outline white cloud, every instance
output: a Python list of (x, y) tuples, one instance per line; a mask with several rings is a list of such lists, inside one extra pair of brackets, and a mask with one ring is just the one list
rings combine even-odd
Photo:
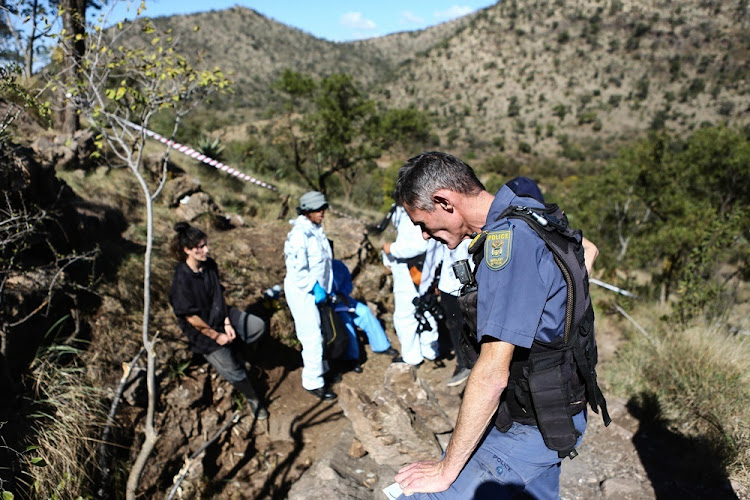
[(457, 18), (468, 14), (474, 11), (470, 6), (461, 6), (455, 5), (443, 11), (434, 12), (435, 19), (445, 21)]
[(369, 19), (364, 18), (360, 12), (348, 12), (340, 16), (340, 24), (348, 28), (359, 30), (376, 30), (376, 23)]
[(420, 25), (424, 24), (425, 20), (421, 17), (417, 15), (410, 11), (403, 11), (400, 15), (400, 19), (399, 23), (403, 25)]

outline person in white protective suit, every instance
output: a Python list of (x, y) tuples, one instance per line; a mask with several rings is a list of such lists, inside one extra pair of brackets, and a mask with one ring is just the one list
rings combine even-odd
[(321, 399), (329, 401), (338, 398), (326, 383), (324, 376), (329, 369), (328, 364), (323, 358), (323, 343), (319, 310), (316, 304), (322, 302), (331, 291), (333, 277), (332, 270), (332, 250), (322, 226), (323, 217), (328, 205), (324, 195), (316, 190), (301, 195), (299, 208), (297, 207), (298, 217), (290, 222), (293, 226), (286, 239), (284, 250), (287, 274), (284, 280), (284, 287), (287, 303), (294, 319), (297, 338), (302, 345), (302, 385), (307, 391)]
[[(398, 206), (391, 220), (397, 231), (397, 239), (393, 242), (386, 242), (383, 246), (383, 263), (391, 269), (393, 278), (394, 310), (393, 317), (394, 327), (401, 346), (401, 356), (394, 358), (394, 362), (404, 362), (411, 365), (419, 365), (424, 359), (433, 360), (438, 356), (438, 331), (436, 322), (429, 313), (424, 314), (432, 329), (419, 333), (413, 300), (420, 295), (410, 273), (408, 261), (425, 254), (430, 246), (423, 237), (421, 229), (413, 224), (403, 208)], [(431, 258), (434, 264), (434, 254), (425, 256), (425, 262)], [(430, 250), (434, 252), (437, 247), (431, 246)], [(426, 265), (422, 269), (430, 271)]]

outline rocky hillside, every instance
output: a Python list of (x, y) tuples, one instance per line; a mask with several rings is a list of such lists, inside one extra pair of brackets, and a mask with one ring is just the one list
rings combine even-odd
[(524, 2), (505, 1), (468, 16), (421, 31), (401, 33), (357, 42), (332, 43), (279, 23), (246, 8), (236, 7), (227, 10), (155, 19), (155, 25), (178, 34), (185, 53), (200, 53), (210, 62), (232, 73), (236, 84), (231, 106), (245, 116), (273, 115), (276, 106), (270, 83), (286, 68), (320, 77), (337, 72), (351, 73), (369, 90), (371, 96), (392, 107), (415, 106), (430, 113), (445, 148), (456, 146), (537, 154), (577, 155), (574, 141), (595, 149), (649, 129), (668, 128), (682, 133), (708, 122), (746, 123), (750, 114), (747, 93), (749, 47), (747, 6), (741, 1), (689, 0), (677, 3), (666, 0), (540, 0)]
[(467, 23), (467, 19), (456, 20), (422, 31), (396, 34), (381, 38), (351, 43), (336, 43), (317, 38), (312, 35), (265, 17), (252, 9), (237, 6), (226, 10), (153, 19), (155, 26), (163, 30), (171, 30), (179, 37), (182, 53), (204, 57), (211, 66), (215, 65), (232, 75), (236, 92), (231, 98), (232, 106), (262, 110), (272, 102), (271, 84), (284, 69), (291, 68), (296, 71), (320, 77), (339, 72), (355, 75), (364, 85), (376, 85), (389, 76), (403, 63), (415, 54), (428, 50), (440, 41), (451, 37)]
[(506, 137), (529, 151), (548, 151), (560, 142), (564, 133), (598, 142), (608, 141), (636, 132), (666, 127), (682, 132), (708, 122), (746, 123), (749, 115), (747, 91), (749, 38), (747, 30), (748, 13), (742, 2), (625, 0), (598, 1), (546, 0), (519, 2), (515, 0), (501, 3), (478, 14), (463, 31), (401, 69), (395, 81), (386, 86), (395, 105), (417, 104), (457, 129), (453, 133), (468, 143)]

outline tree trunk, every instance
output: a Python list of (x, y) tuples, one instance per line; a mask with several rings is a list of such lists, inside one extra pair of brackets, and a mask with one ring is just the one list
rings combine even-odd
[(144, 431), (145, 439), (128, 477), (126, 489), (126, 500), (135, 500), (138, 484), (147, 460), (154, 448), (159, 437), (154, 426), (154, 418), (156, 403), (158, 399), (158, 389), (155, 379), (155, 363), (154, 342), (149, 333), (150, 303), (150, 278), (151, 256), (153, 245), (153, 201), (151, 193), (145, 180), (136, 167), (140, 164), (140, 157), (131, 169), (141, 186), (146, 204), (147, 220), (147, 228), (146, 249), (144, 259), (144, 295), (142, 325), (142, 338), (147, 357), (147, 374), (148, 404)]
[[(61, 0), (60, 5), (63, 11), (63, 26), (66, 32), (66, 36), (63, 40), (65, 62), (64, 66), (68, 72), (67, 85), (68, 89), (74, 88), (78, 80), (82, 61), (85, 54), (85, 19), (87, 0)], [(80, 129), (80, 120), (75, 101), (65, 96), (65, 104), (62, 119), (62, 129), (64, 133), (71, 134)]]

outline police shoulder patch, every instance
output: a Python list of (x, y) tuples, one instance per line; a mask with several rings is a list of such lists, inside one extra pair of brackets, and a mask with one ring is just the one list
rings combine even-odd
[(512, 242), (512, 229), (500, 231), (493, 231), (489, 232), (485, 241), (485, 261), (488, 268), (494, 271), (503, 269), (509, 263), (511, 258)]

